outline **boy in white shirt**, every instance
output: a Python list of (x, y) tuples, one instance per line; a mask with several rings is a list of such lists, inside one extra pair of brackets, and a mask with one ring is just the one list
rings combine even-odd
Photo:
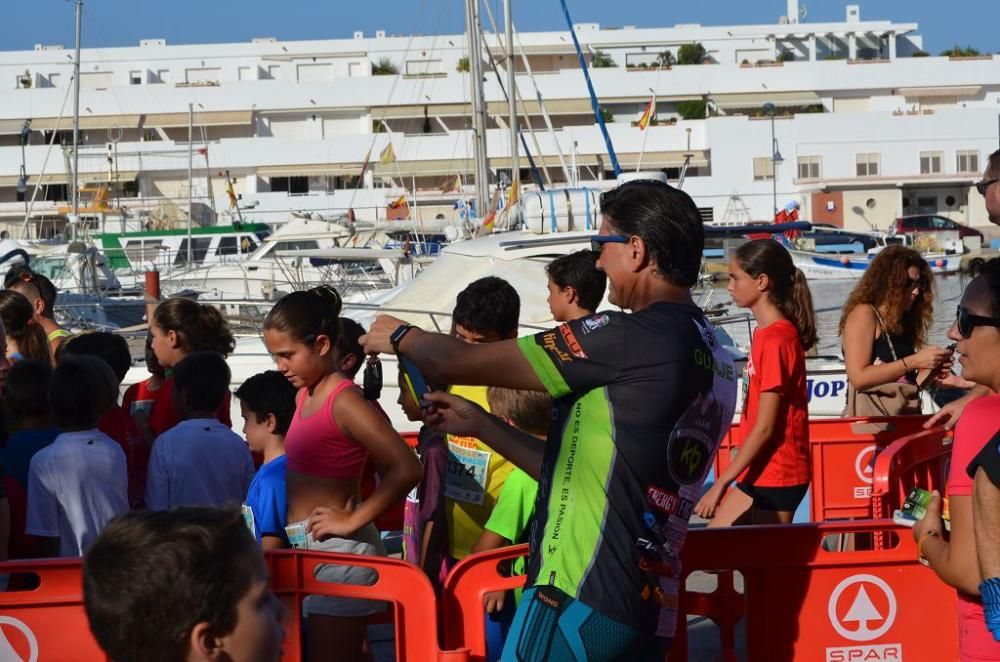
[(38, 551), (43, 556), (81, 556), (111, 518), (128, 510), (126, 457), (119, 444), (96, 428), (99, 417), (117, 402), (117, 380), (110, 367), (102, 360), (88, 356), (67, 356), (62, 359), (53, 371), (48, 396), (55, 422), (64, 432), (50, 445), (37, 452), (30, 462), (27, 493), (26, 533), (39, 538)]
[(246, 442), (229, 428), (217, 420), (215, 413), (222, 405), (228, 391), (230, 371), (223, 356), (214, 352), (193, 352), (173, 368), (174, 399), (183, 417), (182, 422), (158, 436), (152, 448), (147, 479), (146, 504), (150, 510), (163, 510), (179, 506), (237, 506), (244, 501), (254, 473), (252, 458)]

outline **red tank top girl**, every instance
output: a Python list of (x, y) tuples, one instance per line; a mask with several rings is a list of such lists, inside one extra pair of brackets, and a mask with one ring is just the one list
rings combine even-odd
[(319, 410), (305, 418), (301, 415), (306, 389), (299, 390), (296, 410), (285, 437), (285, 447), (288, 470), (303, 474), (331, 479), (360, 478), (367, 453), (365, 448), (344, 434), (333, 417), (332, 404), (341, 392), (349, 388), (357, 388), (350, 380), (345, 379), (332, 390)]

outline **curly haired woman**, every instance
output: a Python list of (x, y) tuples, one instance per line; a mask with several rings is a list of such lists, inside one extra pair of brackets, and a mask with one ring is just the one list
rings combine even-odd
[[(857, 393), (870, 390), (883, 385), (897, 383), (916, 385), (930, 372), (938, 372), (950, 367), (951, 351), (937, 346), (925, 345), (933, 313), (933, 275), (928, 264), (915, 250), (902, 246), (890, 246), (882, 251), (871, 261), (862, 278), (845, 303), (840, 325), (849, 389)], [(888, 415), (919, 412), (918, 404), (914, 409), (882, 412)]]

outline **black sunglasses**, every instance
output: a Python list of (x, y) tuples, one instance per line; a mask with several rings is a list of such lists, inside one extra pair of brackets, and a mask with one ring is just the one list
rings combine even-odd
[(958, 305), (956, 320), (959, 334), (966, 339), (970, 338), (975, 327), (980, 326), (990, 326), (1000, 328), (1000, 318), (980, 316), (971, 313), (964, 307)]
[(605, 244), (610, 243), (627, 243), (630, 237), (626, 235), (595, 235), (590, 238), (591, 251), (597, 253), (601, 253)]
[(985, 196), (987, 190), (989, 186), (999, 181), (1000, 181), (1000, 178), (993, 178), (991, 179), (985, 179), (976, 183), (975, 186), (980, 195)]

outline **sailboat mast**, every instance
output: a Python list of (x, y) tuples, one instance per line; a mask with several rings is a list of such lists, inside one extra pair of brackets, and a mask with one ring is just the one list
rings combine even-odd
[(476, 194), (476, 211), (481, 217), (487, 214), (489, 182), (487, 160), (486, 117), (484, 98), (480, 38), (481, 40), (481, 26), (478, 0), (466, 0), (468, 41), (470, 68), (470, 80), (473, 111), (473, 148), (475, 164)]
[(511, 0), (504, 0), (505, 26), (505, 51), (508, 81), (507, 85), (508, 93), (508, 110), (510, 130), (511, 180), (512, 185), (511, 194), (520, 196), (519, 176), (520, 172), (519, 161), (518, 124), (516, 104), (516, 83), (514, 53), (514, 39)]
[(76, 240), (76, 226), (79, 220), (79, 119), (80, 97), (81, 39), (82, 10), (83, 0), (75, 0), (75, 47), (74, 70), (74, 102), (73, 125), (73, 168), (71, 186), (72, 184), (72, 217), (70, 221), (70, 227), (71, 239)]
[(192, 194), (193, 172), (193, 103), (189, 103), (188, 144), (189, 149), (188, 160), (188, 196), (187, 251), (187, 267), (192, 268), (192, 234), (193, 212), (193, 198)]

